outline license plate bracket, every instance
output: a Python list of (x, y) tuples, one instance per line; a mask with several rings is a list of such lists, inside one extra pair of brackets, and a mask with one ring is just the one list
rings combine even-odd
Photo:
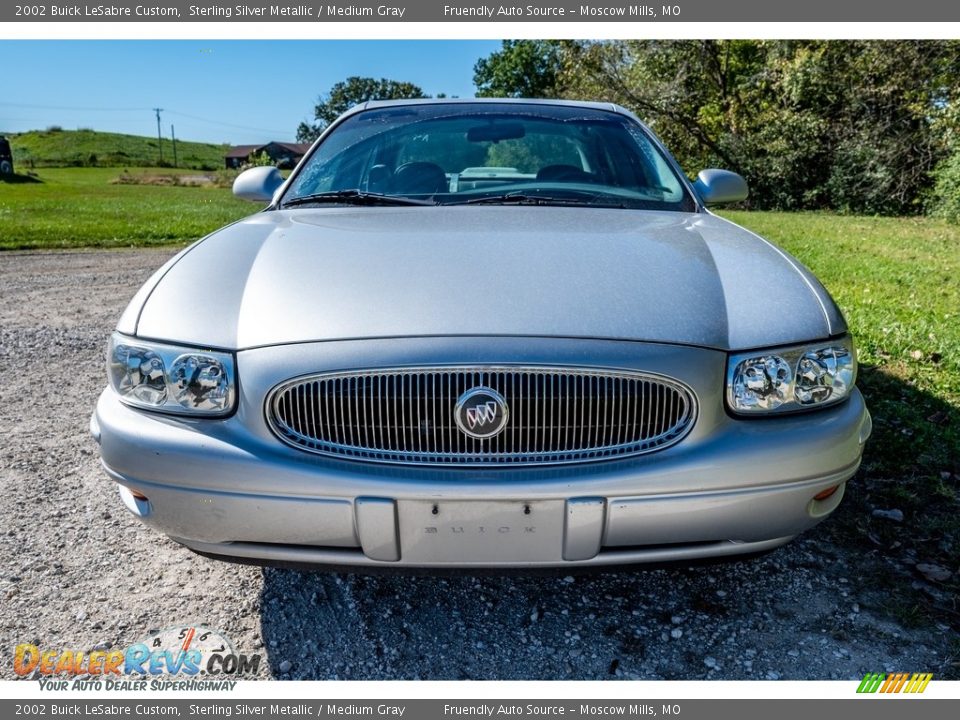
[(402, 500), (397, 502), (401, 557), (404, 562), (429, 564), (484, 565), (531, 564), (562, 561), (564, 513), (564, 502), (559, 500), (518, 501), (496, 500), (435, 501)]

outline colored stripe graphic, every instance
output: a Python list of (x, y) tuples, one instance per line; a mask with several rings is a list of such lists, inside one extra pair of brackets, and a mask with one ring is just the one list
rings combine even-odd
[(887, 694), (898, 693), (909, 693), (914, 694), (923, 693), (932, 678), (932, 673), (892, 673), (888, 674), (880, 673), (867, 673), (855, 692), (869, 694), (878, 692)]
[(886, 688), (886, 692), (900, 692), (900, 689), (907, 680), (907, 673), (894, 673), (893, 679), (888, 682), (888, 687)]
[(917, 693), (923, 693), (932, 678), (932, 673), (928, 673), (924, 674), (920, 674), (919, 677), (918, 686), (913, 689), (912, 692)]
[(884, 675), (880, 673), (867, 673), (864, 677), (856, 692), (859, 693), (875, 693), (879, 688), (884, 678)]

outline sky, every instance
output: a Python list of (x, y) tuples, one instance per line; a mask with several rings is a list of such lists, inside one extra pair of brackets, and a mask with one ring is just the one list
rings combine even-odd
[(86, 128), (139, 135), (157, 135), (157, 120), (152, 108), (161, 107), (161, 130), (167, 138), (173, 123), (177, 139), (249, 145), (270, 140), (294, 141), (298, 123), (312, 119), (316, 98), (337, 82), (354, 75), (413, 82), (429, 95), (474, 96), (473, 67), (477, 60), (500, 48), (500, 41), (327, 41), (18, 41), (0, 40), (0, 132), (18, 132), (58, 125), (66, 129)]

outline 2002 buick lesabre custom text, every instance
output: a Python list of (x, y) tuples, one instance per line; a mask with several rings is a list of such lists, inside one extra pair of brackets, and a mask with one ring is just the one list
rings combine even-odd
[(108, 350), (108, 381), (90, 425), (125, 505), (142, 520), (198, 552), (224, 557), (339, 565), (452, 567), (612, 565), (753, 553), (777, 547), (833, 512), (857, 466), (872, 424), (856, 383), (855, 351), (844, 319), (824, 288), (804, 267), (774, 245), (705, 210), (707, 205), (744, 199), (747, 185), (735, 173), (707, 169), (691, 184), (650, 131), (628, 112), (612, 105), (547, 101), (432, 101), (369, 102), (335, 121), (286, 181), (274, 167), (249, 169), (234, 182), (235, 194), (269, 203), (266, 210), (211, 234), (171, 259), (138, 292), (121, 318)]

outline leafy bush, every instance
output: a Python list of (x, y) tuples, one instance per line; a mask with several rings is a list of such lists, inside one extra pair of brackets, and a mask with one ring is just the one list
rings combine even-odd
[(939, 164), (933, 174), (935, 183), (930, 204), (930, 213), (954, 223), (960, 223), (960, 144), (951, 155)]
[(214, 181), (215, 187), (228, 189), (232, 188), (234, 181), (239, 174), (239, 171), (235, 169), (230, 169), (222, 168), (217, 171)]
[(251, 153), (248, 157), (244, 167), (247, 168), (261, 166), (270, 166), (275, 164), (274, 162), (266, 152), (262, 152), (258, 153)]

